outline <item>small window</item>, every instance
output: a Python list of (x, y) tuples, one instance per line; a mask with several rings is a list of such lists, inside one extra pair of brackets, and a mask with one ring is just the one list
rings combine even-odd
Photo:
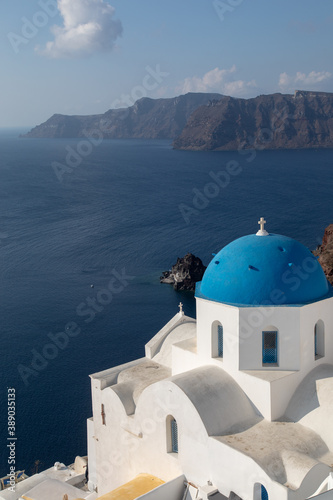
[(177, 421), (174, 419), (172, 419), (171, 422), (171, 438), (172, 450), (170, 450), (174, 453), (178, 453), (178, 430)]
[(260, 483), (255, 483), (254, 485), (253, 496), (253, 500), (269, 500), (268, 492), (267, 491), (265, 487)]
[(176, 419), (171, 415), (168, 415), (166, 419), (166, 436), (167, 452), (170, 453), (174, 454), (178, 454), (178, 427)]
[(320, 319), (316, 324), (314, 330), (314, 355), (315, 359), (319, 359), (323, 357), (325, 354), (325, 348), (324, 327), (324, 322)]
[(223, 357), (223, 329), (222, 325), (219, 324), (218, 327), (218, 357)]
[(261, 486), (261, 500), (269, 500), (268, 493), (266, 489), (262, 484)]
[(217, 321), (215, 321), (212, 325), (211, 347), (212, 357), (217, 358), (223, 358), (223, 327), (221, 323)]
[(277, 331), (265, 331), (261, 333), (263, 337), (262, 348), (262, 361), (263, 365), (268, 365), (277, 364)]

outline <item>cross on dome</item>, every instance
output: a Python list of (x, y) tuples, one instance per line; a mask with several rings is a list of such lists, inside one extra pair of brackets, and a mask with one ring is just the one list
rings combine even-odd
[(184, 314), (183, 307), (183, 305), (180, 301), (178, 308), (179, 306), (180, 311), (178, 311), (182, 314)]
[(256, 235), (261, 236), (266, 236), (270, 234), (265, 230), (265, 225), (267, 222), (264, 217), (263, 218), (262, 216), (258, 222), (259, 226), (260, 224), (260, 229), (256, 234)]
[(265, 229), (264, 226), (267, 222), (268, 221), (265, 221), (264, 217), (261, 217), (259, 221), (258, 222), (259, 226), (260, 224), (260, 230), (264, 230)]

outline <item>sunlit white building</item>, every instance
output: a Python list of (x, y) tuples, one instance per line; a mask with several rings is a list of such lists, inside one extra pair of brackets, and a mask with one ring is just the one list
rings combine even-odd
[[(333, 498), (331, 474), (333, 463), (333, 292), (317, 260), (302, 244), (288, 237), (267, 233), (261, 218), (259, 231), (255, 234), (242, 237), (231, 243), (214, 256), (196, 290), (197, 320), (186, 316), (182, 309), (146, 344), (146, 357), (91, 375), (93, 416), (88, 422), (88, 447), (89, 489), (104, 500), (134, 498), (164, 500), (240, 498), (244, 500), (302, 500), (318, 494), (324, 500)], [(139, 489), (142, 473), (151, 487)]]

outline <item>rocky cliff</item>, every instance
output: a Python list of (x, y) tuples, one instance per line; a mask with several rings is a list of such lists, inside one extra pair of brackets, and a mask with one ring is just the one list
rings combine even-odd
[(315, 255), (319, 256), (318, 260), (322, 267), (329, 282), (333, 285), (333, 223), (325, 229), (325, 231), (322, 243), (314, 253)]
[(133, 138), (156, 139), (173, 139), (180, 134), (192, 113), (199, 107), (208, 104), (211, 100), (215, 101), (223, 97), (219, 94), (199, 93), (190, 93), (178, 97), (165, 99), (158, 99), (142, 98), (129, 108), (112, 109), (101, 115), (81, 116), (54, 115), (44, 123), (34, 128), (23, 137), (32, 138), (78, 138), (98, 135), (107, 138)]
[(333, 148), (333, 93), (296, 91), (294, 95), (285, 95), (279, 94), (263, 95), (250, 99), (245, 99), (226, 97), (203, 106), (194, 111), (181, 134), (174, 142), (174, 148), (189, 150), (219, 150), (262, 149)]

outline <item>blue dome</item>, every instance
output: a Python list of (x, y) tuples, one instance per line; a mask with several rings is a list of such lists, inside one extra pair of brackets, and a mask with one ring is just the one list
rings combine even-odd
[(304, 304), (323, 298), (330, 292), (331, 288), (319, 263), (310, 251), (302, 244), (288, 237), (274, 234), (270, 234), (266, 236), (250, 235), (237, 239), (222, 249), (212, 260), (206, 270), (201, 283), (197, 283), (196, 296), (215, 301), (238, 305), (277, 305)]

